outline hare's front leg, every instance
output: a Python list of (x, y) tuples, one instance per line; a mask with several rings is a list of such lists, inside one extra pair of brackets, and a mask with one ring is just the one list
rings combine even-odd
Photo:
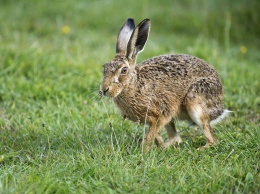
[(146, 134), (143, 140), (143, 144), (142, 142), (144, 150), (144, 151), (148, 151), (150, 148), (155, 136), (155, 132), (153, 128), (153, 127), (150, 126), (147, 133)]
[(162, 126), (158, 121), (154, 124), (150, 124), (148, 131), (145, 136), (144, 140), (143, 141), (144, 146), (144, 150), (147, 151), (150, 149), (151, 145), (155, 139), (155, 142), (158, 147), (162, 147), (163, 148), (165, 147), (163, 138), (162, 138), (160, 134), (160, 130), (162, 127)]
[(164, 147), (167, 148), (171, 146), (175, 146), (174, 145), (182, 143), (182, 140), (177, 131), (175, 125), (174, 120), (171, 120), (170, 123), (169, 123), (166, 125), (166, 129), (168, 137), (168, 142), (165, 143)]

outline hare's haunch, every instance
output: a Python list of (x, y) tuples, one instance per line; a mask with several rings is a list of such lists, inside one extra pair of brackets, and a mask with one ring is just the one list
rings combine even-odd
[[(157, 145), (164, 148), (173, 145), (182, 141), (176, 130), (174, 123), (175, 119), (187, 120), (197, 125), (203, 130), (207, 140), (206, 146), (212, 145), (217, 143), (217, 139), (212, 130), (211, 125), (223, 119), (229, 111), (224, 109), (224, 101), (222, 84), (217, 72), (211, 65), (200, 59), (186, 54), (170, 55), (164, 55), (155, 57), (142, 62), (141, 64), (136, 65), (136, 59), (138, 54), (143, 50), (149, 34), (150, 26), (150, 20), (146, 19), (141, 22), (135, 27), (134, 20), (130, 18), (122, 26), (118, 34), (116, 48), (116, 55), (114, 59), (103, 66), (103, 80), (100, 93), (113, 98), (115, 103), (119, 108), (123, 116), (133, 121), (149, 125), (149, 129), (144, 139), (146, 149), (148, 149), (154, 139)], [(165, 144), (160, 134), (160, 129), (166, 127), (169, 140)]]

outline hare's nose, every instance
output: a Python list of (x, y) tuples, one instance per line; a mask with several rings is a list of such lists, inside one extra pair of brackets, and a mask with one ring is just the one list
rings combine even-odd
[(109, 86), (107, 89), (103, 89), (103, 94), (106, 95), (109, 90)]

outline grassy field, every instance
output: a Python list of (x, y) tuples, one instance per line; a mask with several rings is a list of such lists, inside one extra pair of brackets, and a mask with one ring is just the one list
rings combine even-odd
[[(103, 0), (89, 1), (77, 0), (73, 1), (1, 0), (0, 5), (0, 193), (258, 193), (260, 189), (260, 66), (259, 14), (260, 4), (257, 0), (223, 1), (204, 0), (192, 1), (137, 1)], [(106, 98), (98, 99), (98, 92), (102, 77), (102, 65), (113, 58), (117, 33), (120, 26), (128, 17), (134, 17), (137, 23), (144, 18), (150, 18), (152, 22), (151, 34), (145, 50), (138, 59), (140, 61), (153, 56), (166, 53), (186, 53), (197, 56), (213, 64), (221, 76), (225, 90), (225, 107), (235, 112), (229, 118), (213, 128), (221, 144), (202, 151), (196, 149), (206, 143), (201, 131), (178, 121), (178, 129), (184, 141), (182, 145), (167, 150), (153, 149), (147, 153), (141, 153), (140, 140), (147, 126), (141, 126), (121, 118), (111, 99)]]

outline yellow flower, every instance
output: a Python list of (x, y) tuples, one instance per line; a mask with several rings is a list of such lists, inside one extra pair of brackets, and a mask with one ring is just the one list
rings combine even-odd
[(71, 30), (69, 26), (66, 25), (62, 27), (62, 32), (63, 34), (67, 34), (70, 33)]
[(4, 161), (5, 158), (4, 155), (1, 155), (0, 158), (0, 162)]
[(242, 54), (246, 54), (248, 50), (247, 47), (246, 47), (243, 45), (240, 46), (240, 51)]

